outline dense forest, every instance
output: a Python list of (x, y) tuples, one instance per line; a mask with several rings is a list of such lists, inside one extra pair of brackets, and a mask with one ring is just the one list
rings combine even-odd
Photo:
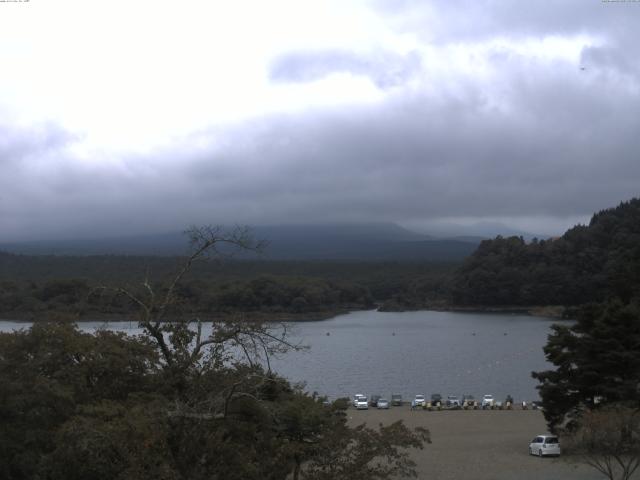
[[(184, 314), (212, 314), (246, 312), (274, 317), (293, 319), (322, 318), (345, 310), (373, 308), (376, 304), (402, 297), (419, 282), (430, 287), (443, 284), (442, 280), (458, 264), (429, 262), (270, 261), (228, 259), (203, 262), (195, 265), (177, 293), (188, 310)], [(148, 278), (160, 290), (184, 258), (179, 257), (107, 256), (35, 256), (0, 253), (0, 315), (5, 318), (22, 319), (37, 319), (58, 318), (62, 315), (78, 319), (127, 315), (136, 310), (130, 300), (116, 292), (113, 287), (139, 285)]]
[(451, 286), (451, 302), (457, 305), (559, 305), (574, 306), (592, 302), (600, 302), (611, 297), (617, 297), (626, 302), (640, 293), (640, 199), (633, 199), (618, 206), (594, 214), (589, 224), (576, 226), (557, 239), (537, 240), (527, 243), (520, 237), (501, 238), (484, 241), (454, 274)]

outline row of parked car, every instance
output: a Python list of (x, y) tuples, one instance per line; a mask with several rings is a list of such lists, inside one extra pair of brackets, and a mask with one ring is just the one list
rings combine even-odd
[[(504, 401), (496, 401), (492, 395), (488, 394), (483, 396), (479, 402), (473, 395), (463, 395), (460, 397), (456, 395), (448, 395), (445, 400), (440, 394), (436, 393), (431, 395), (429, 402), (423, 394), (417, 394), (411, 402), (411, 408), (426, 408), (469, 409), (510, 409), (514, 408), (514, 400), (509, 394)], [(398, 406), (403, 405), (403, 397), (399, 394), (392, 394), (390, 400), (379, 395), (373, 395), (370, 399), (366, 396), (362, 394), (356, 394), (353, 398), (352, 405), (357, 409), (367, 409), (371, 406), (381, 409), (387, 409), (391, 406)], [(534, 409), (541, 408), (538, 402), (534, 402), (528, 403), (524, 401), (519, 405), (523, 409), (531, 408)]]

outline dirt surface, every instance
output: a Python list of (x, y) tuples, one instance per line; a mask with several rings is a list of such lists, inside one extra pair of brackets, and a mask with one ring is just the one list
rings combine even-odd
[(528, 445), (532, 438), (547, 431), (542, 412), (533, 410), (490, 411), (476, 410), (434, 411), (412, 410), (407, 406), (382, 410), (372, 409), (359, 411), (349, 408), (348, 414), (351, 424), (366, 423), (370, 426), (403, 420), (408, 427), (422, 426), (431, 430), (432, 444), (426, 445), (424, 450), (415, 450), (413, 457), (417, 464), (420, 479), (439, 480), (538, 480), (601, 480), (603, 476), (591, 468), (571, 461), (568, 457), (540, 458), (528, 455)]

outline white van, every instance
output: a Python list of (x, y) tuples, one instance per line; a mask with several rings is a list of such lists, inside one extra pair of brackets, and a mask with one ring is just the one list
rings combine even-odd
[(529, 455), (537, 455), (540, 457), (549, 455), (560, 456), (560, 447), (558, 437), (554, 435), (539, 435), (533, 439), (529, 445)]

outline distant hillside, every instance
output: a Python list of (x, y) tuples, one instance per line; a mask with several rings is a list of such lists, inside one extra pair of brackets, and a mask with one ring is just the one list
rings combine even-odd
[(520, 237), (498, 238), (481, 242), (478, 248), (455, 273), (452, 282), (452, 301), (458, 305), (578, 305), (615, 296), (625, 301), (640, 294), (640, 199), (636, 198), (595, 214), (587, 226), (575, 226), (558, 239), (526, 242)]
[[(478, 243), (478, 239), (436, 239), (410, 231), (394, 224), (381, 223), (376, 224), (342, 225), (289, 225), (252, 227), (254, 237), (268, 241), (268, 246), (261, 258), (275, 260), (348, 260), (369, 261), (392, 260), (453, 261), (461, 260), (472, 252)], [(180, 232), (162, 234), (79, 240), (29, 242), (0, 245), (0, 249), (6, 252), (33, 255), (120, 255), (171, 256), (184, 254), (186, 250), (186, 238)], [(243, 258), (256, 258), (250, 255)]]

